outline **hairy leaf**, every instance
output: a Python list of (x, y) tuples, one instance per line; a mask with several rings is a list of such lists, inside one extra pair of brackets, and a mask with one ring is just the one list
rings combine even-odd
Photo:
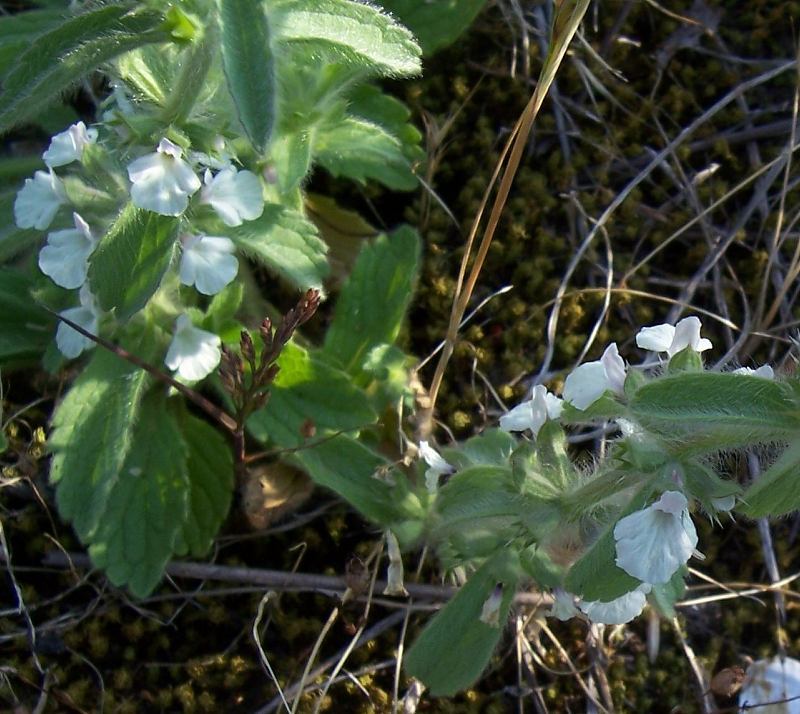
[(413, 32), (420, 44), (425, 55), (430, 55), (437, 50), (453, 43), (469, 26), (486, 3), (486, 0), (436, 0), (436, 2), (420, 2), (420, 0), (380, 0), (379, 4), (391, 13)]
[(335, 61), (350, 63), (368, 70), (390, 76), (411, 76), (419, 73), (421, 68), (419, 48), (410, 32), (374, 7), (349, 0), (316, 0), (312, 3), (302, 0), (289, 0), (270, 13), (273, 28), (278, 39), (284, 41), (308, 43), (312, 51), (327, 53)]
[(57, 487), (57, 503), (61, 517), (72, 522), (79, 537), (85, 542), (91, 539), (104, 516), (107, 501), (132, 445), (134, 426), (148, 379), (145, 372), (104, 350), (97, 350), (92, 359), (55, 411), (49, 446), (54, 453), (51, 465), (50, 479)]
[(630, 402), (630, 408), (637, 421), (645, 428), (679, 451), (686, 453), (701, 453), (747, 445), (756, 442), (770, 442), (783, 440), (800, 431), (800, 409), (791, 397), (790, 389), (783, 383), (753, 376), (704, 372), (676, 374), (657, 379), (638, 389)]
[(43, 354), (53, 337), (54, 319), (32, 301), (30, 294), (32, 283), (24, 274), (9, 268), (0, 268), (0, 362), (33, 358)]
[(201, 557), (207, 553), (219, 528), (227, 515), (231, 503), (234, 485), (233, 461), (230, 446), (219, 432), (201, 420), (181, 409), (179, 416), (179, 427), (188, 451), (187, 469), (189, 486), (188, 513), (176, 541), (175, 554), (182, 555), (189, 553), (195, 557)]
[(276, 106), (276, 69), (271, 46), (272, 35), (263, 0), (216, 0), (219, 8), (222, 34), (222, 56), (228, 87), (235, 104), (239, 118), (252, 144), (258, 152), (263, 153), (268, 146), (275, 122)]
[(170, 37), (163, 15), (140, 3), (124, 2), (117, 4), (91, 6), (84, 11), (66, 18), (55, 27), (37, 36), (19, 56), (12, 70), (6, 75), (0, 100), (0, 132), (33, 118), (48, 106), (57, 96), (103, 63), (127, 51), (148, 43), (168, 41)]
[(328, 270), (325, 258), (327, 248), (318, 236), (315, 226), (297, 212), (278, 204), (267, 204), (260, 218), (228, 230), (227, 234), (241, 250), (280, 275), (296, 287), (304, 290), (311, 287), (320, 288)]
[(376, 417), (365, 394), (353, 384), (347, 375), (294, 344), (289, 344), (284, 350), (279, 360), (280, 370), (272, 388), (270, 399), (265, 408), (255, 413), (248, 422), (248, 427), (255, 437), (261, 440), (269, 440), (282, 447), (296, 447), (303, 445), (302, 426), (309, 421), (314, 424), (319, 436), (324, 430), (337, 431), (355, 431), (375, 421)]
[(390, 235), (381, 235), (373, 242), (363, 247), (348, 281), (345, 285), (337, 303), (333, 322), (327, 332), (323, 350), (324, 354), (338, 361), (349, 374), (357, 374), (372, 347), (382, 343), (393, 343), (397, 338), (415, 283), (420, 254), (420, 242), (417, 233), (409, 227), (402, 227)]
[(114, 310), (118, 319), (126, 320), (143, 307), (158, 288), (171, 259), (177, 238), (179, 218), (164, 216), (128, 204), (103, 238), (91, 258), (89, 277), (92, 289), (104, 310)]
[(784, 515), (800, 509), (800, 435), (795, 435), (790, 445), (776, 461), (746, 490), (741, 499), (741, 505), (735, 510), (753, 518)]
[(414, 190), (419, 183), (412, 170), (399, 139), (377, 124), (354, 117), (347, 117), (321, 129), (315, 135), (315, 159), (335, 177), (343, 176), (362, 183), (371, 178), (395, 190)]
[(150, 594), (160, 580), (186, 518), (189, 494), (186, 446), (161, 393), (152, 393), (141, 405), (140, 418), (135, 427), (132, 442), (123, 466), (107, 497), (102, 516), (90, 540), (89, 554), (96, 565), (104, 569), (110, 581), (118, 586), (127, 585), (135, 596), (144, 597)]

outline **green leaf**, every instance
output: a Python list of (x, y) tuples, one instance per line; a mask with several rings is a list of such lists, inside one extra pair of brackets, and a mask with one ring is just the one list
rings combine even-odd
[(42, 354), (54, 337), (54, 319), (31, 299), (32, 281), (22, 273), (8, 268), (0, 268), (0, 362), (35, 358)]
[(228, 230), (227, 234), (243, 252), (277, 273), (291, 284), (304, 290), (311, 287), (320, 288), (329, 268), (325, 259), (327, 248), (318, 236), (316, 227), (302, 216), (299, 212), (288, 209), (278, 204), (267, 204), (260, 218)]
[[(435, 696), (451, 696), (472, 684), (486, 667), (501, 635), (516, 588), (515, 555), (510, 551), (501, 551), (479, 568), (446, 606), (434, 617), (408, 652), (405, 662), (408, 673), (422, 681)], [(500, 627), (493, 627), (480, 620), (483, 605), (492, 594), (498, 582), (503, 584), (503, 595), (499, 615)]]
[[(172, 86), (165, 105), (160, 113), (161, 120), (165, 125), (184, 122), (201, 96), (206, 79), (217, 49), (217, 38), (213, 27), (208, 27), (204, 36), (184, 51), (180, 65), (180, 71)], [(173, 6), (172, 10), (177, 9)]]
[(404, 503), (402, 493), (398, 494), (398, 487), (393, 488), (375, 476), (390, 467), (389, 462), (381, 456), (350, 436), (341, 435), (297, 451), (290, 460), (303, 468), (315, 483), (333, 491), (369, 520), (386, 527), (396, 521), (408, 522), (409, 511), (413, 509), (413, 503)]
[(520, 563), (524, 571), (542, 588), (553, 588), (561, 586), (563, 581), (563, 568), (555, 564), (548, 554), (537, 544), (533, 544), (520, 553)]
[(187, 473), (187, 456), (185, 444), (161, 393), (155, 392), (143, 401), (125, 462), (106, 499), (101, 519), (91, 537), (89, 553), (94, 563), (105, 570), (110, 581), (117, 586), (127, 585), (135, 596), (144, 597), (150, 594), (160, 580), (177, 538), (185, 523), (190, 488)]
[(635, 419), (647, 430), (657, 436), (674, 450), (685, 454), (711, 452), (722, 449), (750, 445), (757, 442), (767, 443), (788, 439), (800, 430), (800, 406), (792, 399), (790, 387), (782, 383), (758, 377), (737, 374), (704, 372), (672, 375), (657, 379), (640, 388), (631, 399), (630, 408)]
[(289, 344), (284, 349), (278, 362), (280, 371), (270, 391), (271, 395), (266, 407), (253, 414), (248, 422), (248, 428), (255, 437), (263, 441), (269, 440), (281, 447), (292, 448), (303, 445), (302, 427), (309, 420), (315, 425), (318, 435), (326, 430), (335, 431), (356, 431), (374, 422), (377, 418), (365, 394), (355, 386), (346, 374), (294, 344)]
[(470, 25), (486, 3), (486, 0), (436, 0), (436, 2), (422, 2), (418, 0), (380, 0), (379, 4), (394, 15), (404, 25), (413, 32), (422, 48), (423, 55), (429, 55), (442, 48), (453, 43)]
[(380, 343), (393, 343), (397, 338), (415, 283), (420, 253), (420, 241), (415, 231), (408, 227), (402, 227), (389, 236), (381, 235), (373, 242), (362, 248), (352, 273), (337, 302), (333, 321), (327, 332), (323, 349), (325, 355), (339, 362), (349, 374), (357, 374), (371, 348)]
[(128, 204), (103, 238), (92, 256), (89, 271), (90, 284), (102, 308), (107, 311), (114, 310), (118, 320), (126, 320), (141, 309), (158, 288), (171, 260), (175, 246), (180, 222), (179, 218), (164, 216)]
[(800, 509), (800, 436), (795, 435), (789, 446), (775, 462), (746, 490), (741, 499), (741, 504), (736, 510), (752, 518), (784, 515)]
[(174, 552), (178, 555), (189, 553), (195, 557), (202, 557), (208, 552), (218, 531), (228, 512), (231, 503), (234, 485), (234, 473), (232, 455), (230, 446), (220, 433), (205, 422), (191, 415), (183, 407), (179, 413), (179, 427), (188, 452), (187, 470), (189, 491), (187, 516), (178, 535)]
[(100, 65), (127, 51), (148, 43), (163, 42), (169, 39), (169, 33), (162, 25), (164, 15), (139, 3), (125, 2), (117, 4), (91, 6), (84, 11), (66, 18), (51, 29), (38, 35), (17, 58), (17, 62), (5, 78), (0, 99), (0, 133), (34, 118), (49, 106), (54, 99)]
[(72, 522), (80, 539), (85, 542), (92, 538), (103, 518), (109, 495), (118, 479), (124, 462), (132, 446), (134, 425), (148, 380), (145, 372), (104, 350), (97, 350), (92, 359), (55, 411), (53, 419), (54, 429), (48, 444), (53, 453), (50, 476), (57, 489), (57, 503), (61, 517)]
[(270, 20), (277, 39), (283, 42), (302, 42), (308, 44), (311, 54), (327, 54), (331, 60), (355, 65), (366, 70), (390, 76), (413, 76), (421, 71), (420, 50), (410, 32), (374, 7), (349, 0), (316, 0), (312, 3), (305, 0), (290, 0), (270, 11)]
[(268, 145), (275, 124), (276, 104), (276, 69), (271, 44), (272, 36), (263, 0), (217, 0), (222, 34), (222, 56), (228, 87), (235, 104), (239, 118), (252, 144), (259, 153), (263, 153)]
[(611, 522), (585, 554), (573, 564), (566, 578), (565, 586), (568, 591), (588, 601), (609, 602), (633, 590), (641, 584), (639, 580), (629, 575), (616, 565), (616, 545), (613, 533), (614, 527), (619, 519), (644, 507), (650, 488), (644, 487), (632, 497), (624, 510), (615, 518)]
[(344, 176), (363, 184), (371, 178), (394, 190), (415, 190), (418, 186), (418, 181), (404, 152), (404, 148), (399, 139), (377, 124), (354, 117), (343, 117), (332, 124), (320, 128), (315, 135), (314, 148), (316, 161), (335, 177)]

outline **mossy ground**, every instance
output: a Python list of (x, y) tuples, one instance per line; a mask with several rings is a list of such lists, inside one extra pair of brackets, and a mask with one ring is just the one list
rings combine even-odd
[[(603, 209), (639, 175), (657, 150), (736, 87), (794, 56), (800, 2), (789, 0), (696, 3), (716, 32), (703, 32), (645, 2), (595, 4), (585, 24), (584, 37), (623, 81), (577, 43), (539, 120), (482, 275), (474, 304), (508, 284), (514, 289), (489, 301), (462, 333), (437, 407), (444, 426), (461, 438), (492, 422), (501, 408), (491, 391), (511, 405), (522, 395), (547, 353), (547, 320), (564, 273)], [(47, 402), (17, 421), (5, 463), (2, 518), (17, 583), (36, 632), (35, 648), (8, 579), (0, 625), (0, 701), (4, 707), (35, 707), (44, 679), (31, 653), (48, 673), (45, 711), (255, 712), (277, 694), (259, 660), (250, 632), (263, 593), (255, 588), (232, 592), (186, 580), (166, 583), (153, 598), (137, 603), (98, 576), (40, 567), (43, 552), (79, 549), (70, 531), (55, 518), (38, 427), (47, 426)], [(716, 269), (703, 274), (687, 310), (706, 310), (741, 325), (760, 289), (777, 214), (777, 183), (758, 202), (753, 182), (686, 227), (699, 213), (785, 149), (796, 76), (789, 70), (710, 115), (662, 166), (646, 175), (587, 247), (570, 280), (561, 309), (548, 373), (554, 386), (579, 357), (595, 324), (599, 329), (585, 357), (594, 358), (611, 339), (627, 354), (636, 328), (663, 318), (686, 284), (719, 241), (731, 240)], [(437, 196), (399, 198), (371, 188), (366, 195), (387, 224), (403, 219), (419, 227), (426, 243), (425, 264), (406, 337), (407, 347), (420, 357), (432, 350), (444, 334), (465, 238), (507, 133), (528, 101), (542, 52), (535, 30), (516, 25), (510, 3), (497, 3), (485, 12), (467, 36), (432, 59), (422, 80), (398, 86), (419, 122), (438, 126), (455, 116), (445, 139), (428, 147), (440, 153), (430, 179)], [(517, 658), (511, 624), (488, 674), (470, 691), (450, 700), (423, 699), (419, 712), (484, 712), (535, 711), (530, 688), (538, 688), (549, 711), (584, 711), (586, 697), (561, 654), (529, 610), (518, 609), (522, 630), (534, 644), (532, 676)], [(231, 517), (214, 560), (222, 564), (341, 575), (352, 556), (367, 557), (377, 533), (337, 503), (298, 528), (248, 537), (241, 517)], [(698, 685), (670, 622), (660, 622), (661, 645), (654, 663), (648, 659), (646, 619), (606, 632), (600, 658), (617, 709), (640, 712), (699, 711)], [(679, 622), (687, 642), (709, 672), (776, 652), (778, 628), (770, 595), (697, 604), (679, 610)], [(283, 684), (296, 682), (336, 601), (328, 595), (286, 592), (268, 605), (260, 637), (265, 651)], [(391, 710), (395, 655), (401, 638), (398, 625), (352, 653), (346, 670), (361, 673), (334, 685), (320, 711), (379, 712)], [(719, 582), (768, 583), (758, 532), (750, 523), (701, 528), (702, 572)], [(585, 625), (547, 622), (582, 675), (593, 665)], [(798, 571), (797, 519), (775, 523), (772, 533), (782, 574)], [(345, 647), (358, 624), (363, 605), (347, 606), (324, 642), (318, 662)], [(789, 654), (800, 652), (796, 599), (788, 595), (784, 638)], [(57, 384), (9, 393), (6, 415), (35, 392), (55, 396)], [(736, 339), (719, 322), (708, 318), (705, 330), (719, 346)], [(528, 33), (531, 74), (526, 76), (519, 52)], [(767, 340), (750, 357), (775, 359), (777, 352)], [(425, 614), (412, 615), (406, 644), (425, 622)], [(376, 604), (371, 609), (370, 624), (394, 612)], [(301, 511), (329, 503), (329, 497), (317, 492)], [(692, 4), (681, 1), (664, 9), (686, 15)], [(786, 216), (797, 211), (796, 195), (787, 193)], [(300, 711), (313, 711), (316, 694), (304, 697)], [(716, 163), (720, 167), (703, 182), (696, 176)], [(710, 592), (690, 589), (687, 598)], [(605, 306), (607, 281), (614, 287)], [(355, 194), (342, 189), (343, 203)]]

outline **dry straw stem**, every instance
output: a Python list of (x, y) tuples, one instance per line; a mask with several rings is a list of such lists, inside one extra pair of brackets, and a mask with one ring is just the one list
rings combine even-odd
[[(475, 217), (467, 241), (464, 256), (461, 263), (445, 341), (430, 388), (430, 406), (421, 414), (420, 431), (424, 438), (430, 433), (433, 411), (446, 368), (453, 351), (459, 327), (478, 279), (520, 162), (531, 129), (560, 65), (589, 5), (589, 0), (557, 0), (549, 50), (532, 96), (506, 142)], [(481, 242), (467, 276), (474, 241), (478, 231), (484, 211), (496, 181), (502, 170), (502, 177)]]

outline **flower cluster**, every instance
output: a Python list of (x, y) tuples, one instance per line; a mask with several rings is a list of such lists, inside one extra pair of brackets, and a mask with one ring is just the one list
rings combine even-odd
[[(236, 167), (223, 139), (219, 136), (214, 145), (214, 156), (191, 151), (187, 160), (181, 147), (166, 138), (161, 139), (155, 151), (130, 161), (127, 166), (131, 203), (138, 208), (171, 217), (184, 216), (180, 240), (181, 254), (178, 270), (179, 281), (205, 295), (214, 295), (235, 279), (239, 268), (233, 241), (225, 236), (209, 235), (193, 227), (200, 219), (184, 217), (194, 195), (198, 194), (197, 205), (209, 205), (225, 226), (235, 227), (260, 217), (265, 209), (261, 180), (253, 173)], [(91, 257), (113, 217), (101, 214), (94, 215), (72, 211), (73, 227), (50, 231), (39, 254), (38, 266), (56, 285), (69, 290), (79, 290), (79, 306), (60, 313), (94, 334), (98, 331), (101, 312), (87, 282)], [(53, 137), (42, 157), (49, 170), (36, 172), (19, 191), (13, 208), (17, 227), (47, 231), (62, 208), (71, 204), (64, 181), (54, 170), (77, 162), (83, 164), (88, 147), (98, 143), (98, 130), (79, 122)], [(178, 318), (165, 361), (182, 379), (200, 380), (216, 367), (220, 358), (220, 339), (193, 326), (185, 313)], [(95, 344), (62, 322), (55, 337), (58, 348), (67, 358), (73, 358)], [(195, 168), (202, 170), (202, 182)]]

